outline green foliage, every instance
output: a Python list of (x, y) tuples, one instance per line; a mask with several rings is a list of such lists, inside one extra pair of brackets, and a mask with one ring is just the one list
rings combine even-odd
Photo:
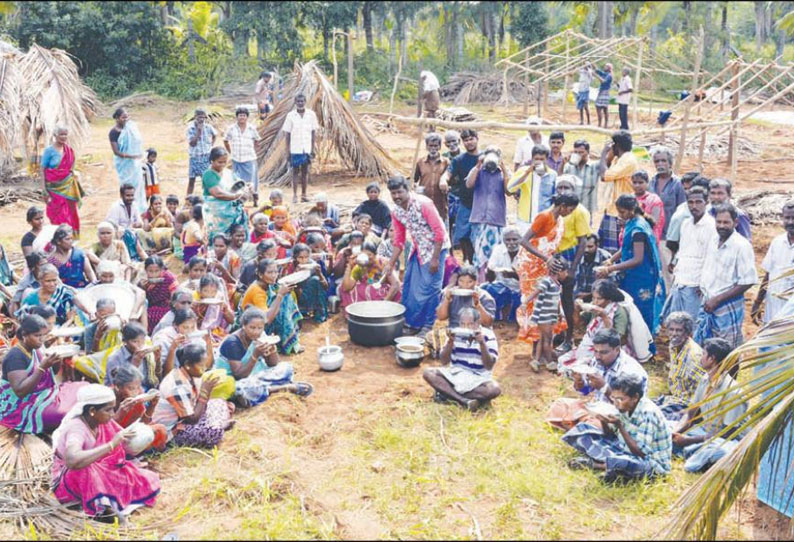
[(81, 74), (97, 85), (96, 90), (101, 94), (122, 94), (132, 91), (137, 85), (151, 80), (156, 73), (160, 64), (160, 55), (167, 43), (167, 35), (160, 22), (158, 11), (153, 3), (136, 1), (107, 4), (92, 2), (76, 2), (50, 1), (46, 2), (23, 2), (18, 5), (19, 12), (9, 23), (7, 30), (23, 49), (27, 49), (32, 43), (64, 49), (78, 59)]
[(510, 31), (522, 46), (527, 46), (542, 40), (548, 36), (548, 16), (545, 4), (538, 2), (520, 2), (515, 5), (515, 13), (510, 24)]

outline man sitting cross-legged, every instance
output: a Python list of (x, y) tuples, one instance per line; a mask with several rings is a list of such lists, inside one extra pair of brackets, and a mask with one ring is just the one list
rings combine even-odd
[[(724, 372), (719, 370), (721, 365), (733, 348), (725, 339), (713, 338), (705, 341), (703, 347), (702, 368), (707, 372), (702, 377), (692, 399), (692, 406), (673, 433), (674, 452), (686, 458), (684, 469), (688, 472), (699, 472), (704, 470), (735, 448), (742, 435), (736, 434), (735, 427), (726, 431), (718, 438), (710, 439), (743, 418), (747, 409), (747, 402), (737, 401), (741, 393), (736, 382), (728, 371)], [(729, 411), (715, 418), (715, 412), (725, 410), (725, 405), (736, 403)]]
[(644, 393), (644, 381), (634, 374), (620, 374), (610, 382), (610, 398), (618, 411), (617, 415), (597, 415), (603, 426), (603, 433), (591, 433), (587, 439), (580, 437), (570, 440), (567, 433), (563, 439), (585, 455), (569, 462), (571, 468), (589, 467), (594, 469), (605, 471), (604, 480), (610, 482), (622, 478), (634, 479), (670, 473), (672, 450), (671, 432), (661, 411)]
[(490, 328), (480, 327), (480, 314), (475, 308), (469, 307), (460, 310), (459, 315), (460, 328), (448, 330), (449, 338), (440, 355), (443, 367), (426, 369), (423, 376), (436, 392), (435, 400), (451, 399), (472, 411), (500, 395), (502, 390), (492, 376), (492, 369), (498, 358), (498, 346), (496, 337)]

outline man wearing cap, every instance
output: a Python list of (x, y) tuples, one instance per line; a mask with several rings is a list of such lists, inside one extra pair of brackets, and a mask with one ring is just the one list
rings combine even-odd
[[(517, 170), (520, 166), (529, 164), (532, 160), (532, 150), (534, 146), (542, 145), (548, 147), (548, 141), (538, 130), (529, 129), (528, 134), (522, 137), (517, 140), (514, 158), (514, 170)], [(528, 118), (526, 122), (527, 126), (536, 126), (541, 124), (541, 120), (538, 116), (533, 116)]]

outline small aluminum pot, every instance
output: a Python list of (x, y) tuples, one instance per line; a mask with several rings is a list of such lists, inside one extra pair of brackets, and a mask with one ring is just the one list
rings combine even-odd
[(328, 309), (329, 313), (334, 314), (338, 314), (340, 307), (340, 300), (339, 296), (333, 295), (328, 297)]

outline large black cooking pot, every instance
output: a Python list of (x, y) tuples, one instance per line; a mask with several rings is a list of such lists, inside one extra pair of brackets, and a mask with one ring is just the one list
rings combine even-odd
[(395, 338), (402, 335), (405, 307), (401, 304), (389, 301), (365, 301), (352, 304), (346, 307), (346, 316), (348, 323), (348, 329), (352, 342), (364, 346), (385, 346), (393, 344)]

